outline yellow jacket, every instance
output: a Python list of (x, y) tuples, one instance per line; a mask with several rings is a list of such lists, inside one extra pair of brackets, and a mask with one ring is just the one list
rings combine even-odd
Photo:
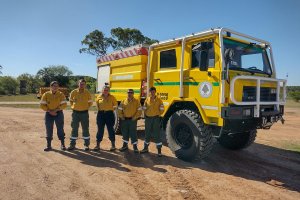
[(72, 109), (76, 111), (83, 111), (88, 110), (91, 105), (92, 107), (93, 102), (91, 98), (91, 95), (88, 90), (84, 89), (83, 92), (80, 92), (79, 88), (75, 89), (71, 92), (69, 100), (70, 100), (70, 104)]
[(118, 115), (121, 119), (128, 118), (132, 118), (134, 120), (138, 119), (141, 116), (142, 112), (142, 108), (140, 103), (137, 99), (133, 98), (130, 102), (127, 97), (126, 99), (121, 101), (120, 105), (118, 107)]
[(98, 109), (98, 110), (105, 111), (113, 111), (118, 105), (118, 104), (115, 97), (113, 95), (109, 94), (106, 99), (102, 94), (99, 94), (96, 98), (96, 102)]
[(164, 105), (161, 99), (157, 96), (155, 96), (154, 100), (151, 100), (151, 97), (147, 97), (147, 98), (144, 103), (143, 109), (145, 113), (146, 116), (151, 117), (156, 116), (160, 116), (164, 111)]
[(56, 110), (62, 110), (66, 108), (67, 106), (67, 102), (65, 98), (65, 96), (62, 92), (58, 91), (54, 94), (53, 95), (52, 91), (48, 91), (43, 94), (43, 95), (40, 102), (40, 108), (44, 110), (45, 111)]

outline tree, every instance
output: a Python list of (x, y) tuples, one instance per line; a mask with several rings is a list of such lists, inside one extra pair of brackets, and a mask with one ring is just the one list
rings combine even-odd
[(8, 76), (3, 76), (5, 77), (0, 77), (0, 93), (5, 94), (16, 94), (17, 89), (19, 85), (17, 80), (15, 78)]
[(49, 67), (45, 67), (41, 69), (37, 72), (37, 77), (43, 80), (45, 86), (49, 86), (50, 82), (55, 80), (59, 82), (61, 86), (67, 86), (69, 82), (69, 76), (73, 74), (71, 70), (69, 70), (69, 68), (63, 65), (59, 65), (55, 66), (56, 65), (50, 65)]
[(98, 30), (95, 30), (84, 37), (86, 38), (80, 43), (83, 45), (87, 45), (87, 47), (86, 48), (82, 48), (78, 51), (81, 53), (87, 53), (89, 54), (98, 56), (105, 55), (108, 47), (109, 47), (110, 43), (109, 41), (110, 39), (105, 37), (103, 33), (102, 32)]
[(3, 68), (0, 64), (0, 74), (2, 74), (2, 70)]
[(22, 81), (20, 80), (26, 81), (26, 91), (29, 93), (36, 93), (40, 86), (41, 87), (43, 84), (43, 82), (39, 77), (26, 73), (19, 75), (17, 78), (18, 81)]
[(86, 86), (88, 90), (92, 93), (95, 93), (96, 91), (96, 79), (92, 77), (88, 76), (83, 76), (77, 75), (79, 76), (71, 76), (70, 78), (69, 85), (69, 89), (72, 90), (78, 87), (78, 80), (83, 79), (85, 79), (86, 83)]
[(106, 54), (108, 47), (112, 47), (113, 50), (117, 50), (135, 45), (140, 44), (152, 44), (159, 41), (151, 39), (143, 35), (140, 30), (136, 29), (124, 28), (117, 27), (119, 28), (115, 28), (111, 29), (111, 37), (105, 37), (103, 33), (101, 31), (97, 30), (94, 31), (85, 36), (85, 38), (81, 43), (82, 45), (86, 45), (88, 47), (82, 48), (78, 51), (81, 53), (87, 53), (93, 55), (101, 56)]
[(289, 94), (292, 98), (294, 101), (299, 102), (300, 98), (300, 91), (292, 91), (294, 92), (290, 92)]
[(88, 76), (84, 76), (86, 77), (84, 79), (86, 80), (87, 88), (91, 93), (95, 93), (96, 91), (96, 79), (92, 77)]
[(110, 40), (111, 46), (112, 46), (114, 50), (118, 50), (124, 48), (132, 46), (139, 44), (151, 44), (157, 42), (157, 40), (153, 40), (143, 35), (140, 30), (136, 29), (125, 28), (123, 29), (119, 27), (117, 28), (111, 29), (111, 34), (112, 36)]

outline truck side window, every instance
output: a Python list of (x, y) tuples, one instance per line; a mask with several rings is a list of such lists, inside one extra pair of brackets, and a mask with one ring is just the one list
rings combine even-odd
[[(203, 51), (203, 43), (199, 42), (201, 43), (197, 43), (193, 45), (192, 46), (192, 57), (191, 68), (199, 68), (201, 61), (200, 52)], [(215, 64), (215, 60), (214, 47), (213, 42), (209, 42), (208, 44), (209, 44), (208, 56), (209, 62), (209, 68), (214, 68)]]
[(160, 66), (161, 70), (163, 68), (176, 68), (177, 66), (176, 61), (177, 63), (176, 54), (176, 50), (174, 49), (169, 49), (171, 50), (161, 51), (160, 54)]

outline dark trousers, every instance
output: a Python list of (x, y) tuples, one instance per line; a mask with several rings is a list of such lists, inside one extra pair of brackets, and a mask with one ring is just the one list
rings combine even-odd
[(71, 135), (70, 139), (71, 145), (75, 145), (78, 138), (78, 134), (79, 124), (81, 124), (82, 129), (82, 133), (84, 141), (84, 145), (89, 146), (90, 144), (89, 124), (89, 115), (88, 111), (77, 111), (73, 110), (72, 117), (71, 125), (72, 129)]
[(156, 117), (145, 117), (145, 143), (147, 144), (151, 143), (150, 142), (151, 137), (153, 137), (154, 141), (158, 147), (162, 145), (160, 134), (160, 117), (158, 116), (154, 116)]
[(59, 140), (64, 140), (65, 136), (64, 129), (64, 115), (62, 111), (58, 111), (56, 116), (54, 116), (50, 115), (47, 111), (45, 114), (45, 121), (46, 131), (47, 137), (46, 135), (47, 140), (52, 140), (53, 138), (53, 130), (54, 122), (55, 122), (57, 129), (57, 133)]
[(121, 130), (123, 138), (123, 142), (128, 143), (129, 141), (129, 136), (131, 139), (131, 143), (133, 144), (137, 144), (137, 120), (127, 119), (126, 120), (122, 120), (120, 126), (121, 124)]
[(98, 129), (96, 137), (97, 138), (97, 142), (101, 142), (103, 138), (104, 130), (105, 125), (106, 125), (108, 132), (110, 141), (114, 142), (115, 140), (115, 134), (113, 126), (114, 126), (115, 120), (114, 114), (113, 111), (108, 111), (104, 112), (102, 111), (98, 111), (97, 116), (97, 125)]

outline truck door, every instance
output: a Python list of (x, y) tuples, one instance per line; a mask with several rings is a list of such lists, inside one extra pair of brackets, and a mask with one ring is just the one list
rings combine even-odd
[[(181, 51), (180, 46), (174, 44), (174, 45), (157, 49), (156, 65), (153, 69), (153, 85), (156, 87), (157, 91), (161, 98), (164, 102), (168, 101), (170, 97), (178, 97), (179, 95), (179, 91), (180, 69), (180, 63), (178, 59), (180, 59), (180, 55)], [(164, 106), (168, 106), (167, 102)]]
[(219, 104), (220, 100), (219, 96), (220, 90), (220, 72), (216, 57), (219, 56), (215, 54), (215, 49), (219, 49), (217, 45), (214, 42), (214, 40), (205, 40), (189, 43), (187, 46), (187, 51), (190, 52), (190, 62), (188, 62), (189, 72), (189, 76), (184, 78), (184, 79), (188, 80), (189, 84), (185, 84), (184, 92), (185, 91), (185, 96), (196, 98), (206, 115), (213, 118), (215, 117), (217, 120), (219, 113)]

